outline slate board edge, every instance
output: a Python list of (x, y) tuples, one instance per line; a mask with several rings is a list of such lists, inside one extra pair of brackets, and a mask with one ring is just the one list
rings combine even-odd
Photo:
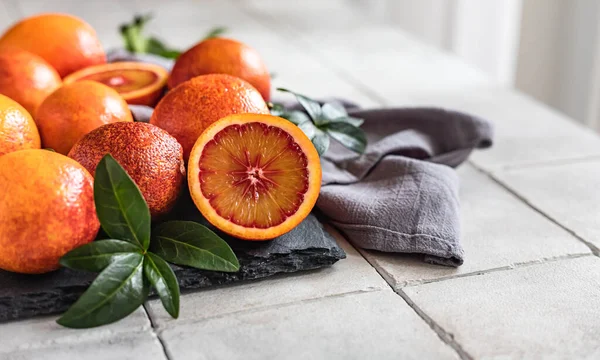
[[(337, 247), (332, 249), (310, 249), (298, 251), (294, 254), (286, 254), (269, 261), (266, 270), (261, 272), (256, 265), (252, 265), (253, 260), (260, 263), (262, 259), (258, 257), (249, 260), (245, 258), (239, 273), (225, 273), (205, 271), (189, 268), (174, 266), (174, 270), (178, 276), (183, 296), (187, 293), (215, 286), (237, 283), (254, 280), (263, 279), (278, 274), (308, 271), (330, 266), (347, 256), (341, 248)], [(0, 297), (0, 323), (42, 316), (60, 314), (68, 309), (86, 289), (87, 285), (71, 286), (38, 293), (29, 293), (24, 296), (10, 297)], [(90, 274), (90, 283), (96, 274)]]

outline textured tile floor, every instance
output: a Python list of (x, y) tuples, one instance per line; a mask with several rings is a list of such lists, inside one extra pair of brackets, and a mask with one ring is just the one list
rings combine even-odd
[(466, 263), (457, 270), (427, 265), (414, 257), (355, 250), (341, 238), (349, 257), (327, 269), (183, 295), (180, 320), (170, 320), (154, 300), (122, 322), (85, 332), (59, 328), (52, 317), (0, 324), (0, 359), (198, 359), (415, 358), (456, 359), (503, 358), (600, 358), (600, 278), (598, 200), (600, 141), (599, 136), (519, 93), (493, 85), (483, 73), (379, 21), (370, 9), (358, 1), (346, 0), (288, 2), (280, 0), (137, 0), (133, 1), (27, 0), (0, 0), (0, 32), (20, 17), (43, 11), (71, 12), (92, 23), (107, 49), (119, 45), (118, 25), (137, 12), (153, 12), (156, 18), (148, 30), (180, 47), (188, 47), (214, 25), (228, 25), (232, 35), (258, 48), (277, 77), (274, 85), (293, 88), (315, 96), (343, 96), (367, 107), (432, 105), (470, 112), (494, 121), (497, 132), (494, 149), (474, 153), (470, 163), (459, 168)]

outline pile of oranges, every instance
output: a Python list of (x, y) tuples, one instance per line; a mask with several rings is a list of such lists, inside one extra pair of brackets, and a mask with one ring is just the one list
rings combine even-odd
[[(233, 39), (211, 38), (196, 44), (179, 57), (170, 72), (156, 65), (137, 62), (106, 63), (106, 55), (94, 29), (83, 20), (67, 14), (42, 14), (21, 20), (0, 36), (0, 269), (24, 273), (43, 273), (57, 269), (62, 255), (76, 247), (94, 240), (100, 227), (95, 211), (93, 185), (94, 170), (104, 154), (112, 154), (139, 187), (149, 207), (153, 220), (157, 222), (172, 210), (182, 192), (188, 190), (200, 212), (219, 229), (242, 239), (253, 240), (271, 239), (289, 231), (304, 219), (314, 206), (320, 189), (321, 171), (318, 155), (309, 139), (291, 122), (268, 114), (271, 85), (270, 73), (255, 49)], [(130, 103), (156, 107), (149, 123), (135, 122), (129, 107)]]

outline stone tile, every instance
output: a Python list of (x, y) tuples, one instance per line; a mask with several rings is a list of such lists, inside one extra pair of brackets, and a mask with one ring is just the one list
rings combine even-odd
[[(267, 279), (200, 291), (187, 294), (181, 297), (181, 307), (179, 319), (173, 320), (164, 310), (159, 300), (152, 300), (147, 303), (147, 307), (154, 324), (159, 327), (174, 326), (184, 322), (192, 322), (221, 315), (254, 309), (259, 309), (277, 305), (345, 293), (361, 291), (370, 291), (389, 288), (386, 283), (366, 260), (335, 231), (336, 240), (347, 253), (347, 258), (339, 261), (331, 267), (309, 272), (278, 276)], [(330, 232), (335, 233), (329, 228)]]
[(528, 169), (499, 172), (494, 175), (535, 207), (598, 248), (600, 248), (600, 219), (598, 215), (600, 211), (600, 194), (597, 190), (600, 179), (600, 161), (583, 161), (583, 162), (559, 165), (533, 167)]
[(600, 137), (595, 133), (562, 114), (519, 93), (503, 89), (465, 89), (457, 92), (434, 91), (424, 94), (412, 94), (406, 104), (413, 106), (437, 106), (466, 112), (485, 118), (493, 123), (495, 130), (494, 143), (493, 148), (474, 152), (471, 160), (479, 167), (494, 171), (506, 167), (523, 167), (538, 163), (564, 161), (575, 158), (600, 157)]
[(129, 360), (165, 360), (167, 359), (161, 346), (155, 334), (151, 332), (144, 332), (140, 333), (129, 333), (107, 339), (103, 339), (99, 340), (89, 339), (85, 341), (73, 341), (62, 344), (55, 344), (51, 346), (43, 348), (32, 348), (0, 355), (3, 360), (35, 360), (50, 359), (73, 360), (104, 360), (108, 359)]
[(280, 33), (291, 41), (300, 44), (324, 62), (344, 73), (346, 78), (355, 80), (387, 100), (390, 106), (403, 104), (405, 96), (415, 93), (444, 90), (460, 90), (493, 86), (490, 78), (482, 71), (465, 63), (456, 56), (441, 51), (437, 48), (423, 43), (395, 27), (383, 24), (375, 18), (365, 21), (365, 9), (347, 7), (335, 22), (334, 28), (320, 25), (318, 20), (314, 21), (313, 17), (328, 16), (335, 12), (327, 10), (329, 2), (320, 2), (324, 8), (305, 8), (301, 11), (309, 11), (312, 16), (298, 17), (295, 7), (278, 7), (273, 11), (259, 0), (250, 3), (249, 8), (257, 18), (267, 26), (281, 29)]
[(372, 264), (378, 268), (392, 286), (398, 287), (435, 279), (444, 278), (496, 268), (508, 267), (520, 263), (535, 261), (561, 256), (590, 253), (589, 248), (570, 234), (541, 215), (519, 200), (487, 176), (469, 165), (463, 165), (458, 171), (461, 179), (460, 200), (463, 232), (462, 241), (466, 254), (464, 264), (456, 269), (423, 263), (420, 256), (379, 253), (365, 250), (364, 254)]
[(196, 323), (172, 327), (159, 334), (172, 360), (197, 359), (341, 359), (349, 358), (358, 359), (458, 359), (456, 353), (438, 338), (428, 325), (396, 294), (389, 289), (374, 292), (337, 296), (256, 311), (233, 314)]
[(489, 273), (479, 276), (471, 276), (402, 289), (412, 301), (460, 344), (465, 351), (475, 358), (496, 359), (520, 359), (543, 358), (566, 359), (596, 359), (600, 357), (600, 259), (593, 256), (557, 261), (510, 270)]
[(123, 335), (124, 333), (146, 331), (151, 328), (149, 320), (144, 310), (141, 307), (128, 317), (118, 322), (105, 326), (84, 330), (69, 329), (56, 324), (57, 317), (44, 317), (6, 323), (0, 324), (0, 337), (1, 341), (0, 352), (0, 359), (3, 359), (3, 353), (8, 353), (22, 349), (57, 346), (64, 344), (105, 339)]

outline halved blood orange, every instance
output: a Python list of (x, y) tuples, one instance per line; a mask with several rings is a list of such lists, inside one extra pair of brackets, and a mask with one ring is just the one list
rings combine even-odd
[(116, 90), (125, 100), (129, 104), (133, 104), (154, 106), (159, 98), (168, 78), (168, 71), (159, 65), (137, 62), (116, 62), (114, 63), (104, 64), (88, 67), (73, 73), (63, 79), (63, 84), (67, 84), (77, 81), (90, 80), (102, 83)]
[(211, 125), (200, 135), (191, 152), (188, 164), (188, 182), (191, 195), (196, 206), (207, 220), (219, 229), (233, 236), (248, 240), (265, 240), (274, 238), (289, 231), (299, 224), (311, 211), (319, 195), (321, 180), (321, 167), (318, 153), (306, 135), (294, 124), (277, 116), (256, 114), (235, 114), (221, 119)]

